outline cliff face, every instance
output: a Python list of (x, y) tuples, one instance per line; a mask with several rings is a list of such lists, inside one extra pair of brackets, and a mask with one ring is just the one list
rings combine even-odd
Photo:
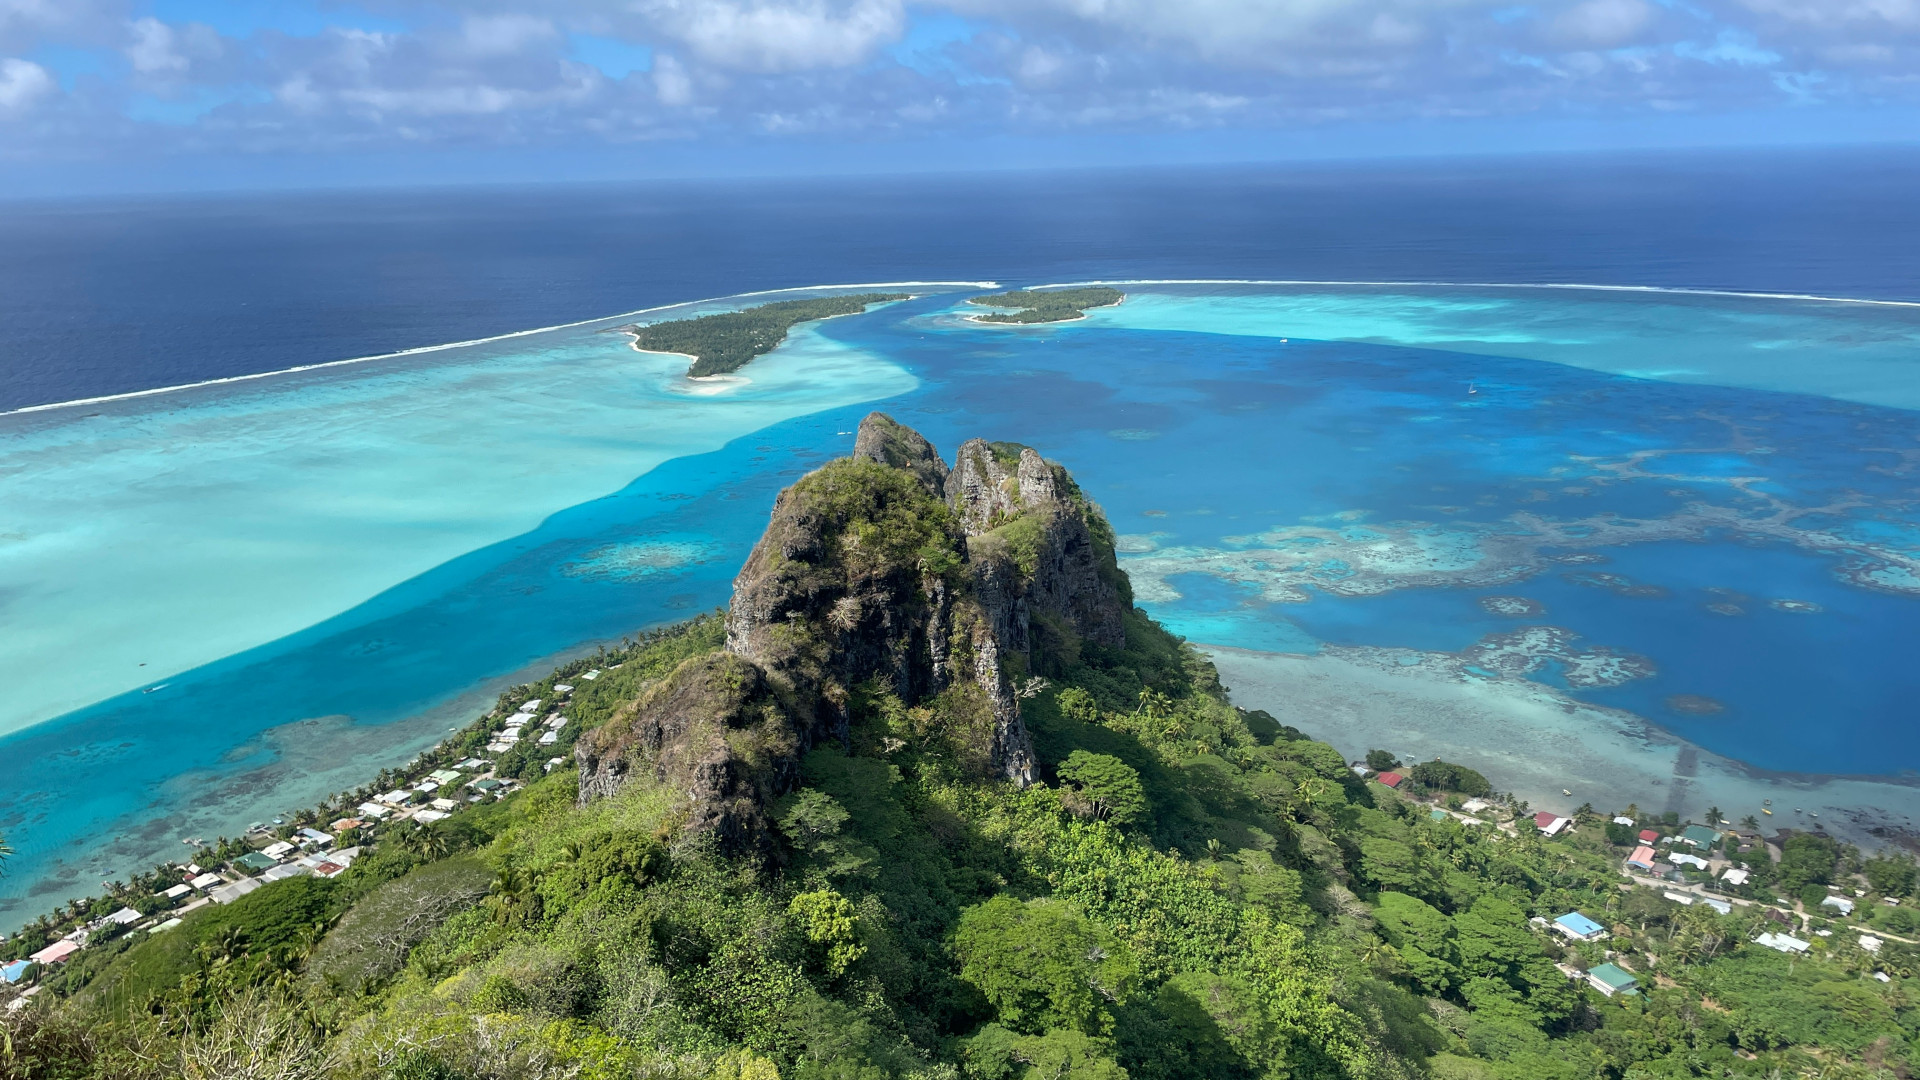
[(1110, 530), (1062, 467), (1046, 462), (1031, 448), (973, 440), (964, 445), (952, 470), (920, 434), (877, 412), (861, 423), (853, 455), (805, 477), (778, 496), (769, 525), (735, 580), (724, 651), (690, 661), (577, 746), (582, 802), (611, 794), (643, 774), (685, 793), (684, 829), (713, 833), (735, 850), (769, 845), (766, 806), (796, 783), (798, 759), (821, 742), (848, 738), (849, 700), (864, 683), (885, 686), (909, 704), (935, 703), (953, 717), (979, 716), (979, 725), (954, 720), (954, 737), (985, 770), (1024, 785), (1033, 777), (1032, 745), (1019, 713), (1019, 684), (1032, 674), (1039, 642), (1075, 654), (1082, 643), (1121, 646), (1129, 592), (1113, 560)]

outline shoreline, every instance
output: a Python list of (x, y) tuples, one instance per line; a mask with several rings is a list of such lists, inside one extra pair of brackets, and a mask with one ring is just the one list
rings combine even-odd
[(1697, 288), (1586, 283), (1451, 282), (1439, 281), (1374, 281), (1275, 279), (1116, 279), (1054, 283), (1032, 287), (1038, 289), (1104, 286), (1115, 287), (1130, 285), (1218, 285), (1358, 287), (1381, 288), (1446, 288), (1533, 289), (1668, 294), (1756, 299), (1789, 300), (1912, 308), (1920, 308), (1920, 300), (1895, 300), (1830, 296), (1814, 294), (1759, 292)]
[[(1037, 322), (1019, 322), (1008, 320), (990, 320), (979, 314), (969, 314), (962, 317), (964, 321), (984, 326), (1011, 328), (1060, 325), (1090, 319), (1089, 312), (1102, 309), (1121, 306), (1127, 300), (1124, 294), (1119, 299), (1107, 304), (1093, 305), (1080, 309), (1080, 313), (1072, 318), (1048, 320)], [(988, 305), (972, 304), (976, 307), (984, 307)]]
[(1777, 830), (1820, 831), (1868, 849), (1898, 845), (1920, 823), (1920, 777), (1785, 773), (1761, 769), (1696, 745), (1636, 713), (1583, 700), (1522, 678), (1462, 679), (1423, 662), (1429, 654), (1407, 649), (1333, 645), (1317, 655), (1271, 652), (1195, 643), (1219, 670), (1234, 703), (1263, 710), (1355, 758), (1377, 747), (1409, 759), (1440, 758), (1480, 770), (1501, 790), (1510, 790), (1539, 808), (1565, 813), (1588, 801), (1601, 810), (1617, 810), (1635, 802), (1646, 812), (1672, 811), (1699, 820), (1710, 805), (1734, 823), (1751, 814), (1768, 834)]
[[(27, 879), (10, 872), (1, 882), (10, 887), (26, 883), (22, 891), (0, 894), (0, 926), (18, 909), (31, 910), (98, 892), (84, 885), (96, 870), (121, 880), (179, 853), (183, 836), (241, 835), (250, 820), (266, 820), (367, 783), (384, 768), (400, 767), (475, 722), (472, 716), (489, 712), (493, 701), (507, 688), (534, 680), (601, 647), (618, 645), (618, 639), (600, 638), (551, 653), (504, 674), (489, 677), (417, 712), (380, 724), (362, 724), (342, 715), (307, 717), (260, 731), (235, 751), (271, 748), (275, 758), (260, 765), (228, 773), (183, 774), (169, 782), (189, 791), (164, 813), (152, 805), (100, 830), (110, 838), (90, 849), (71, 849)], [(390, 744), (355, 760), (342, 744), (384, 732), (399, 734)], [(241, 809), (222, 807), (223, 802), (243, 802), (252, 789), (268, 790), (264, 804)], [(670, 621), (635, 630), (635, 634), (675, 624)], [(328, 767), (302, 768), (302, 762), (331, 763)], [(113, 865), (104, 869), (89, 864), (110, 860)]]
[(408, 348), (385, 353), (301, 365), (269, 371), (221, 377), (180, 384), (26, 406), (0, 411), (0, 418), (57, 411), (70, 408), (132, 400), (204, 388), (438, 352), (620, 320), (670, 309), (739, 298), (821, 290), (930, 287), (997, 288), (999, 282), (935, 281), (913, 281), (804, 286), (752, 291), (661, 305), (610, 315), (466, 340)]

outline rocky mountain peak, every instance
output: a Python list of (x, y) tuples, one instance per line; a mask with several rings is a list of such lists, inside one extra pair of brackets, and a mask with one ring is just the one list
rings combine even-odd
[(946, 746), (983, 773), (1024, 785), (1034, 779), (1034, 751), (1020, 712), (1018, 687), (1053, 655), (1078, 656), (1078, 641), (1122, 645), (1130, 592), (1114, 561), (1110, 528), (1062, 467), (1017, 444), (968, 440), (950, 469), (923, 435), (877, 412), (860, 424), (853, 454), (804, 477), (779, 495), (765, 532), (736, 578), (723, 651), (687, 662), (576, 747), (583, 801), (612, 794), (638, 777), (665, 784), (687, 801), (684, 829), (713, 834), (732, 847), (771, 847), (766, 807), (795, 782), (799, 758), (816, 746), (849, 739), (851, 701), (877, 687), (933, 714)]

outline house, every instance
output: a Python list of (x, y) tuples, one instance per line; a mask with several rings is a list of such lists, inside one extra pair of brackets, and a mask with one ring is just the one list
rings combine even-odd
[(376, 821), (382, 820), (391, 815), (392, 808), (372, 802), (363, 802), (356, 808), (361, 814)]
[(573, 691), (574, 685), (561, 683), (554, 686), (554, 691), (559, 694), (567, 694)]
[(1391, 771), (1382, 771), (1375, 778), (1378, 782), (1387, 787), (1396, 789), (1403, 783), (1405, 778), (1399, 773)]
[(1587, 973), (1587, 982), (1604, 995), (1609, 997), (1624, 993), (1637, 993), (1637, 979), (1633, 974), (1612, 963), (1604, 963), (1591, 968)]
[(557, 730), (564, 727), (569, 723), (569, 719), (563, 715), (556, 714), (546, 719), (546, 727)]
[(1850, 915), (1854, 908), (1854, 900), (1836, 895), (1830, 895), (1821, 901), (1821, 906), (1834, 908), (1844, 915)]
[(585, 673), (580, 677), (585, 681), (595, 681), (602, 673), (598, 668)]
[(1697, 856), (1679, 852), (1670, 852), (1667, 857), (1668, 861), (1676, 865), (1690, 865), (1702, 870), (1707, 870), (1710, 866), (1708, 861)]
[(537, 711), (543, 703), (542, 699), (534, 698), (524, 703), (519, 707), (518, 712), (525, 714)]
[(502, 785), (500, 781), (490, 778), (483, 778), (470, 782), (468, 786), (480, 792), (491, 792), (499, 789)]
[(378, 802), (392, 806), (404, 805), (411, 796), (412, 792), (407, 789), (398, 789), (376, 796)]
[(1860, 947), (1870, 953), (1877, 954), (1884, 943), (1883, 939), (1872, 935), (1862, 934), (1859, 938)]
[(244, 878), (239, 881), (211, 890), (208, 897), (216, 903), (226, 904), (262, 887), (262, 882), (255, 878)]
[(558, 741), (559, 735), (558, 731), (549, 730), (541, 735), (538, 741), (539, 745), (552, 745)]
[(1730, 915), (1732, 911), (1732, 904), (1727, 901), (1709, 897), (1701, 897), (1699, 902), (1722, 915)]
[(423, 809), (415, 813), (414, 820), (418, 822), (430, 824), (447, 818), (449, 814), (443, 811), (428, 809)]
[(474, 758), (468, 758), (456, 764), (453, 768), (458, 770), (465, 771), (476, 769), (484, 768), (490, 763), (482, 759)]
[(261, 852), (250, 852), (234, 860), (233, 865), (254, 873), (269, 869), (277, 865), (277, 861)]
[(1571, 819), (1559, 816), (1547, 811), (1540, 811), (1534, 817), (1534, 822), (1537, 829), (1546, 836), (1551, 837), (1558, 835), (1572, 824)]
[(285, 841), (281, 841), (262, 849), (261, 854), (277, 861), (283, 859), (296, 850), (295, 844)]
[(450, 769), (440, 769), (429, 774), (431, 779), (440, 785), (444, 785), (457, 782), (460, 778), (460, 773)]
[(78, 943), (62, 939), (30, 955), (29, 960), (35, 964), (53, 964), (63, 962), (82, 947)]
[(1677, 840), (1695, 847), (1704, 848), (1710, 847), (1719, 841), (1721, 834), (1705, 827), (1696, 825), (1689, 825), (1678, 835)]
[(1624, 816), (1616, 816), (1611, 819), (1612, 823), (1629, 827), (1636, 823), (1633, 818)]
[(1663, 892), (1663, 897), (1668, 900), (1686, 906), (1692, 906), (1696, 899), (1690, 894), (1669, 890)]
[(1551, 925), (1553, 929), (1573, 940), (1584, 941), (1594, 940), (1605, 935), (1605, 928), (1580, 912), (1575, 911), (1564, 914), (1556, 918)]
[(1463, 811), (1470, 814), (1479, 813), (1488, 809), (1494, 805), (1491, 801), (1481, 798), (1474, 798), (1466, 801), (1462, 806)]
[(183, 919), (176, 917), (167, 920), (152, 928), (149, 932), (151, 934), (157, 934), (171, 929), (181, 925)]
[(1755, 939), (1756, 944), (1784, 953), (1801, 954), (1806, 953), (1810, 948), (1810, 943), (1783, 933), (1764, 933)]
[(14, 960), (0, 967), (0, 981), (10, 984), (18, 983), (22, 980), (33, 965), (30, 960)]
[(188, 883), (195, 889), (204, 890), (215, 887), (223, 883), (225, 879), (214, 873), (204, 873), (194, 878)]
[(419, 794), (429, 795), (438, 790), (441, 785), (438, 781), (428, 779), (417, 785), (416, 790)]
[(171, 887), (157, 894), (171, 901), (177, 900), (191, 892), (193, 887), (183, 883)]
[(1651, 871), (1655, 868), (1656, 853), (1651, 846), (1641, 845), (1635, 849), (1626, 861), (1628, 866)]
[(336, 833), (361, 827), (365, 822), (357, 818), (342, 818), (331, 823), (329, 827)]
[(106, 916), (100, 921), (104, 924), (110, 923), (122, 926), (130, 925), (141, 920), (143, 916), (140, 912), (129, 907), (124, 907)]
[(274, 867), (261, 875), (259, 880), (268, 883), (311, 873), (311, 868), (300, 864), (283, 864)]
[(1728, 885), (1740, 886), (1747, 884), (1750, 879), (1750, 871), (1743, 868), (1728, 867), (1721, 875), (1721, 880)]
[(1660, 835), (1656, 830), (1650, 829), (1644, 829), (1638, 835), (1638, 839), (1641, 844), (1651, 845), (1657, 843), (1660, 839)]
[(324, 846), (332, 843), (334, 838), (328, 834), (312, 828), (301, 828), (298, 834), (303, 839), (314, 844)]

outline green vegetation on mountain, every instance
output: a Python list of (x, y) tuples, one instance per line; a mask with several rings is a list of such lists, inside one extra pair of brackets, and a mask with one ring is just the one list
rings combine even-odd
[(871, 304), (909, 299), (909, 293), (865, 293), (842, 296), (776, 302), (738, 311), (624, 328), (640, 349), (693, 356), (688, 376), (700, 377), (731, 373), (782, 344), (791, 328), (798, 323), (860, 312)]
[[(1858, 945), (1857, 924), (1811, 916), (1835, 931), (1793, 958), (1749, 944), (1768, 923), (1765, 906), (1682, 906), (1626, 882), (1598, 816), (1550, 840), (1520, 820), (1508, 829), (1475, 822), (1361, 779), (1335, 748), (1228, 702), (1211, 663), (1128, 604), (1103, 520), (1061, 470), (1028, 449), (970, 443), (951, 472), (918, 435), (882, 418), (865, 423), (855, 454), (790, 488), (740, 579), (726, 629), (711, 615), (584, 660), (502, 697), (497, 708), (434, 761), (482, 745), (523, 702), (571, 691), (564, 743), (579, 742), (578, 769), (503, 755), (525, 787), (431, 823), (370, 825), (360, 858), (338, 879), (294, 878), (79, 951), (26, 1007), (1, 1014), (0, 1078), (323, 1077), (344, 1080), (781, 1080), (1640, 1080), (1715, 1077), (1894, 1079), (1920, 1061), (1920, 947), (1887, 941), (1884, 962)], [(1790, 859), (1759, 874), (1786, 889), (1846, 878), (1912, 890), (1913, 863), (1796, 840)], [(1578, 975), (1609, 960), (1637, 974), (1639, 993), (1604, 998)], [(1603, 941), (1571, 942), (1537, 923), (1579, 909), (1611, 930)], [(1001, 555), (993, 534), (1020, 520), (1035, 522), (1029, 561)], [(1429, 786), (1465, 791), (1478, 775), (1434, 761)]]
[(968, 302), (975, 305), (1016, 310), (973, 316), (979, 322), (1029, 324), (1066, 321), (1082, 317), (1088, 308), (1112, 306), (1122, 302), (1124, 294), (1118, 290), (1105, 287), (1084, 287), (1058, 290), (1019, 290), (971, 298)]

